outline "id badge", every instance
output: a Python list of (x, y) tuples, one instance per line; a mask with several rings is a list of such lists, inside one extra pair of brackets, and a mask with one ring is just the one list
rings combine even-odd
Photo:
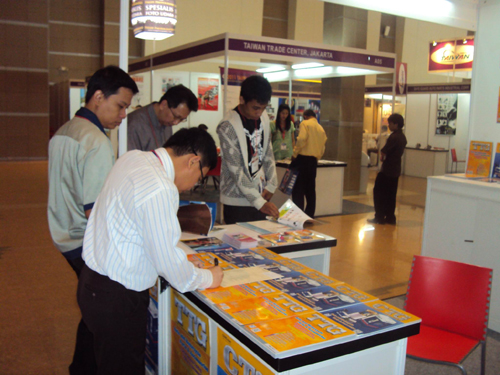
[(284, 141), (282, 144), (281, 142), (281, 151), (286, 151), (287, 149), (287, 145)]

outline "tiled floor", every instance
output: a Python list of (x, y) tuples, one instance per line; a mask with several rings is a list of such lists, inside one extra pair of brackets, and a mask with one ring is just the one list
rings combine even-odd
[[(61, 255), (53, 247), (48, 230), (46, 216), (47, 186), (47, 161), (33, 162), (0, 162), (0, 259), (0, 374), (23, 375), (67, 374), (67, 366), (71, 360), (74, 344), (74, 337), (80, 316), (75, 297), (77, 278)], [(426, 184), (426, 179), (403, 177), (400, 181), (397, 210), (398, 226), (375, 226), (374, 230), (366, 226), (366, 218), (373, 217), (371, 213), (356, 214), (321, 218), (315, 229), (337, 238), (338, 246), (332, 249), (331, 256), (330, 275), (381, 298), (405, 294), (411, 263), (412, 255), (420, 253)], [(376, 171), (371, 171), (370, 182), (366, 194), (344, 198), (372, 206), (371, 192)]]

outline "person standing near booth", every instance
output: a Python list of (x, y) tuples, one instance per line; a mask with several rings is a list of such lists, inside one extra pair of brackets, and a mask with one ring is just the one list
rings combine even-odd
[(242, 83), (240, 92), (239, 105), (229, 112), (219, 124), (217, 128), (221, 149), (221, 166), (220, 199), (224, 206), (223, 211), (225, 224), (261, 220), (267, 216), (279, 217), (278, 207), (270, 201), (277, 187), (277, 177), (270, 132), (269, 119), (265, 110), (270, 100), (272, 93), (272, 88), (268, 81), (260, 76), (250, 76)]
[[(294, 168), (298, 170), (298, 175), (292, 193), (292, 199), (294, 203), (310, 217), (314, 218), (316, 203), (316, 187), (315, 183), (317, 172), (317, 162), (324, 154), (327, 137), (325, 132), (321, 125), (317, 121), (315, 112), (311, 109), (308, 109), (303, 112), (303, 120), (299, 127), (299, 133), (296, 144), (293, 151), (293, 159), (290, 168)], [(305, 206), (304, 197), (308, 205)]]
[[(127, 73), (115, 66), (109, 66), (96, 71), (89, 81), (85, 98), (85, 106), (77, 111), (74, 118), (62, 126), (55, 134), (49, 144), (48, 173), (49, 186), (48, 207), (48, 222), (53, 243), (69, 263), (79, 278), (84, 264), (81, 256), (83, 240), (89, 216), (106, 177), (115, 162), (114, 149), (104, 129), (115, 129), (126, 116), (126, 109), (130, 106), (133, 95), (138, 92), (137, 85)], [(72, 363), (69, 368), (69, 374), (92, 373), (96, 366), (93, 354), (85, 351), (86, 344), (93, 341), (93, 337), (82, 319), (77, 330), (76, 346)]]
[(381, 169), (376, 178), (373, 193), (375, 216), (373, 219), (368, 219), (368, 222), (374, 224), (385, 224), (396, 225), (395, 209), (399, 177), (401, 173), (401, 161), (407, 142), (407, 140), (402, 130), (404, 126), (404, 118), (399, 114), (392, 114), (388, 119), (389, 128), (392, 133), (388, 138), (385, 146), (381, 149), (380, 156), (382, 163)]
[(191, 112), (196, 112), (198, 109), (198, 100), (191, 90), (180, 84), (169, 88), (165, 94), (160, 98), (159, 102), (154, 102), (130, 113), (127, 118), (128, 122), (127, 127), (127, 143), (128, 151), (136, 149), (144, 151), (149, 151), (163, 146), (172, 134), (172, 126), (177, 125), (185, 121)]
[(179, 193), (189, 190), (215, 166), (217, 159), (215, 142), (209, 133), (197, 128), (179, 130), (166, 142), (165, 146), (149, 152), (133, 150), (120, 157), (108, 176), (90, 217), (84, 240), (83, 253), (84, 264), (79, 281), (77, 296), (83, 319), (96, 339), (86, 349), (95, 355), (97, 363), (97, 374), (112, 374), (129, 375), (144, 374), (145, 368), (144, 358), (146, 346), (147, 324), (147, 311), (149, 303), (149, 290), (161, 275), (180, 293), (219, 286), (224, 275), (219, 265), (208, 269), (198, 268), (188, 260), (183, 250), (176, 246), (182, 233), (177, 216), (179, 205)]
[(276, 161), (292, 157), (295, 144), (295, 127), (292, 121), (289, 105), (281, 104), (278, 108), (277, 118), (275, 122), (270, 123), (274, 156)]

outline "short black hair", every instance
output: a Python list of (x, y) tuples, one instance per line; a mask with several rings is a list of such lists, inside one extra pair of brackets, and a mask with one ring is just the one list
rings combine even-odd
[(316, 118), (316, 112), (315, 114), (314, 110), (310, 109), (306, 109), (303, 113), (303, 117), (312, 117)]
[(404, 119), (402, 115), (395, 113), (391, 115), (390, 115), (388, 119), (388, 123), (393, 123), (397, 125), (399, 129), (402, 129), (404, 126)]
[(160, 104), (163, 100), (167, 100), (169, 108), (177, 108), (178, 105), (182, 103), (186, 104), (190, 111), (197, 112), (198, 108), (198, 100), (192, 91), (188, 88), (181, 84), (179, 84), (168, 89), (165, 93), (160, 99), (159, 102)]
[(201, 162), (204, 167), (208, 166), (211, 169), (215, 168), (217, 163), (217, 151), (214, 139), (212, 137), (208, 132), (196, 127), (197, 128), (183, 128), (174, 133), (166, 142), (163, 147), (166, 148), (171, 148), (174, 152), (176, 156), (181, 156), (193, 153), (201, 157)]
[(117, 93), (120, 88), (126, 88), (131, 90), (134, 95), (139, 91), (135, 81), (124, 71), (116, 66), (110, 65), (96, 71), (90, 79), (88, 83), (86, 96), (85, 97), (85, 102), (87, 105), (97, 90), (101, 90), (106, 98)]
[(260, 104), (268, 104), (271, 98), (272, 94), (272, 88), (268, 80), (261, 76), (255, 75), (249, 77), (244, 80), (241, 86), (240, 95), (244, 99), (245, 103), (255, 100)]
[(204, 124), (200, 124), (199, 126), (198, 124), (198, 128), (204, 130), (204, 131), (208, 131), (208, 126)]

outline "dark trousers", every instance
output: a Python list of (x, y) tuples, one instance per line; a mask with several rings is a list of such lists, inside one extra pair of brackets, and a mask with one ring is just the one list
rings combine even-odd
[[(93, 349), (93, 343), (94, 337), (83, 320), (81, 319), (78, 326), (77, 331), (75, 348), (72, 362), (69, 367), (69, 371), (70, 375), (76, 375), (95, 374), (97, 371), (97, 366)], [(66, 259), (76, 274), (79, 279), (82, 269), (85, 264), (80, 255), (79, 257), (72, 259)]]
[(265, 220), (266, 215), (261, 212), (254, 207), (244, 206), (235, 206), (223, 204), (223, 210), (224, 220), (225, 224), (234, 224), (238, 222), (245, 222), (252, 221)]
[(146, 372), (144, 359), (146, 340), (147, 318), (147, 312), (149, 301), (149, 294), (148, 290), (137, 292), (126, 288), (122, 285), (92, 270), (85, 265), (82, 270), (78, 286), (77, 296), (83, 319), (94, 336), (94, 350), (97, 366), (97, 375), (142, 375)]
[(398, 177), (390, 177), (381, 172), (379, 172), (376, 178), (373, 191), (375, 214), (376, 219), (383, 222), (395, 223), (396, 219), (395, 215), (396, 199), (398, 184)]
[[(312, 156), (297, 155), (299, 156), (294, 160), (290, 166), (290, 168), (294, 168), (298, 170), (298, 176), (292, 192), (292, 201), (303, 211), (312, 218), (314, 218), (316, 203), (316, 193), (315, 189), (316, 185), (315, 183), (317, 172), (317, 159)], [(307, 204), (304, 210), (305, 202), (304, 203), (304, 197)]]

